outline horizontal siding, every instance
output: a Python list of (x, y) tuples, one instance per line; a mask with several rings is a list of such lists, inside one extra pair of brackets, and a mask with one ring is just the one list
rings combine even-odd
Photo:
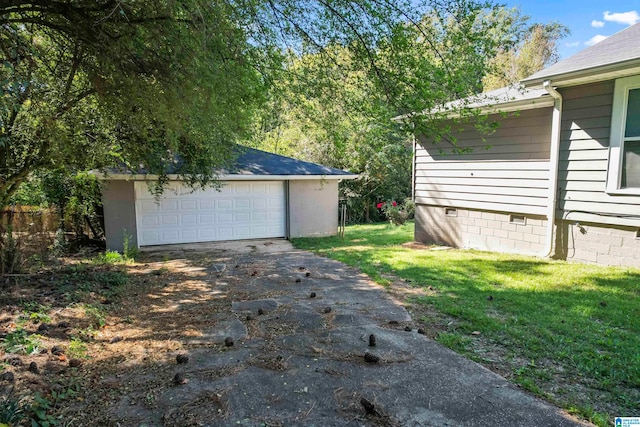
[(561, 161), (559, 163), (559, 171), (591, 171), (595, 172), (600, 171), (607, 171), (607, 160), (605, 159), (603, 160), (583, 160)]
[(599, 150), (565, 150), (560, 153), (560, 161), (573, 161), (596, 160), (601, 160), (608, 161), (608, 149), (601, 149)]
[(610, 195), (605, 193), (609, 151), (609, 138), (614, 81), (561, 89), (564, 101), (560, 151), (558, 206), (558, 216), (569, 220), (622, 225), (640, 226), (640, 220), (630, 217), (636, 215), (640, 216), (640, 197)]
[(593, 213), (580, 211), (557, 211), (557, 218), (561, 218), (565, 220), (574, 221), (578, 221), (582, 223), (609, 224), (609, 225), (624, 226), (638, 227), (638, 220), (632, 217), (626, 217), (623, 215), (618, 215), (604, 216)]
[(476, 176), (472, 177), (428, 177), (418, 176), (416, 179), (416, 187), (425, 184), (434, 186), (453, 185), (460, 185), (470, 187), (470, 189), (476, 192), (485, 190), (491, 192), (494, 188), (498, 189), (504, 187), (517, 189), (522, 193), (522, 188), (525, 187), (535, 189), (548, 189), (548, 180), (544, 179), (526, 179), (512, 178), (508, 179), (500, 178), (480, 178)]
[(498, 129), (490, 135), (481, 135), (471, 125), (463, 126), (452, 125), (452, 129), (458, 129), (454, 136), (459, 148), (471, 150), (467, 153), (459, 153), (448, 143), (434, 144), (424, 138), (417, 144), (415, 164), (415, 194), (417, 203), (433, 205), (530, 214), (544, 215), (547, 203), (551, 125), (551, 107), (524, 111), (518, 115), (505, 118), (493, 115), (491, 119), (500, 121)]
[[(587, 190), (570, 190), (566, 189), (560, 192), (561, 198), (567, 201), (583, 201), (588, 200), (589, 202), (593, 202), (605, 204), (611, 204), (620, 205), (620, 196), (613, 196), (601, 191)], [(627, 206), (632, 208), (636, 214), (640, 215), (640, 209), (638, 209), (638, 205), (640, 205), (640, 196), (625, 196), (625, 204), (621, 206), (621, 211)]]
[(605, 183), (598, 181), (586, 181), (570, 180), (572, 181), (567, 181), (561, 186), (559, 186), (559, 190), (576, 191), (588, 191), (605, 192)]
[[(605, 128), (609, 129), (610, 124), (610, 120), (607, 115), (600, 117), (593, 117), (589, 119), (589, 130), (597, 128)], [(581, 122), (575, 122), (571, 120), (564, 120), (562, 124), (561, 131), (574, 130), (583, 130), (583, 126)]]
[[(469, 172), (484, 170), (495, 171), (511, 171), (515, 173), (519, 171), (533, 171), (548, 170), (548, 162), (530, 161), (503, 162), (497, 161), (489, 161), (485, 162), (424, 162), (429, 164), (429, 170), (433, 171), (436, 170), (458, 171), (462, 174)], [(418, 160), (417, 164), (423, 163)]]
[(603, 139), (577, 139), (571, 140), (566, 138), (561, 139), (560, 150), (560, 154), (566, 151), (591, 150), (599, 150), (606, 149), (608, 153), (608, 145), (609, 139), (607, 135), (606, 141), (606, 145), (603, 145)]
[(416, 177), (422, 177), (426, 178), (435, 177), (465, 177), (488, 178), (515, 179), (538, 180), (547, 180), (549, 175), (548, 170), (498, 170), (475, 169), (463, 170), (450, 169), (442, 170), (434, 170), (429, 168), (430, 164), (423, 164), (421, 169), (416, 170)]
[(484, 202), (470, 201), (465, 199), (457, 200), (448, 198), (446, 199), (442, 199), (416, 196), (416, 203), (420, 204), (440, 206), (448, 206), (471, 209), (515, 213), (541, 215), (546, 215), (546, 208), (528, 205), (522, 205), (507, 203)]
[[(459, 193), (468, 193), (472, 196), (477, 197), (486, 197), (485, 195), (489, 194), (505, 196), (522, 196), (523, 192), (520, 187), (498, 186), (500, 187), (476, 186), (464, 185), (460, 184), (448, 185), (437, 185), (435, 190), (433, 184), (424, 184), (416, 183), (416, 190), (426, 193), (433, 197), (442, 197), (448, 194)], [(548, 188), (529, 188), (527, 191), (527, 196), (534, 197), (540, 197), (544, 198), (548, 196)], [(474, 197), (469, 200), (476, 200)]]

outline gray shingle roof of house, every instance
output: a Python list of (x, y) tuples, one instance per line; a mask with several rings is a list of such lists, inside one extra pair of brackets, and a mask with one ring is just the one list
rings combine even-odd
[(579, 52), (564, 60), (558, 62), (522, 80), (525, 85), (538, 83), (543, 80), (551, 79), (556, 77), (579, 72), (591, 72), (595, 74), (604, 67), (612, 66), (616, 64), (624, 65), (630, 61), (640, 61), (640, 24), (636, 24), (621, 31), (607, 38), (602, 41)]

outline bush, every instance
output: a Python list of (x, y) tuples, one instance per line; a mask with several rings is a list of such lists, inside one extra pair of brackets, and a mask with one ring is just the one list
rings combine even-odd
[(408, 198), (401, 205), (394, 201), (379, 202), (377, 206), (390, 222), (391, 224), (398, 225), (402, 225), (413, 216), (415, 209), (415, 204), (412, 200)]

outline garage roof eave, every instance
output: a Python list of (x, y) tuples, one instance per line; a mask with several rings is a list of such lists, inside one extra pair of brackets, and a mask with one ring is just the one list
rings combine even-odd
[[(220, 181), (265, 181), (272, 180), (276, 181), (297, 180), (333, 180), (356, 179), (360, 176), (356, 174), (317, 175), (240, 175), (231, 174), (227, 175), (221, 175), (216, 178)], [(111, 180), (142, 181), (154, 181), (158, 179), (158, 175), (119, 173), (107, 173), (93, 172), (98, 179), (106, 181)], [(181, 181), (184, 179), (179, 175), (171, 174), (167, 176), (169, 180), (176, 181)]]

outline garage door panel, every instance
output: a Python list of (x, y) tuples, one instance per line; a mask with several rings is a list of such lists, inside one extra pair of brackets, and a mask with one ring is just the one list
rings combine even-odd
[(199, 235), (200, 239), (203, 239), (200, 241), (211, 241), (215, 240), (216, 236), (215, 230), (211, 229), (200, 229), (199, 231)]
[(162, 215), (160, 216), (162, 225), (177, 225), (179, 222), (178, 217), (179, 216), (175, 214), (171, 214), (169, 215)]
[(216, 222), (215, 219), (215, 215), (211, 214), (206, 214), (208, 215), (200, 215), (199, 218), (199, 223), (205, 225), (209, 224), (213, 224)]
[(235, 202), (235, 208), (238, 209), (246, 209), (251, 207), (251, 199), (236, 199)]
[(234, 220), (233, 215), (232, 213), (220, 213), (216, 215), (217, 219), (217, 223), (223, 225), (221, 224), (225, 224), (227, 225), (232, 224)]
[(237, 226), (235, 227), (234, 228), (234, 238), (240, 239), (249, 238), (253, 236), (251, 232), (251, 227), (245, 226)]
[(177, 211), (178, 209), (178, 201), (176, 200), (168, 200), (164, 199), (160, 201), (160, 205), (158, 210), (163, 212), (170, 211)]
[(283, 212), (282, 212), (273, 211), (268, 213), (269, 219), (269, 220), (276, 221), (283, 221), (285, 216)]
[(190, 240), (197, 239), (198, 237), (198, 233), (196, 229), (185, 229), (187, 230), (182, 230), (182, 239), (185, 240)]
[(252, 215), (252, 221), (264, 222), (265, 221), (269, 219), (269, 213), (265, 212), (253, 212)]
[(180, 221), (182, 225), (197, 225), (198, 221), (197, 220), (197, 215), (193, 214), (182, 214), (181, 217), (181, 221)]
[(197, 208), (197, 200), (181, 200), (180, 203), (180, 209), (182, 212), (196, 210)]
[(233, 190), (235, 194), (251, 194), (251, 188), (252, 188), (250, 183), (236, 183), (234, 186)]
[(249, 212), (238, 212), (234, 213), (234, 221), (240, 223), (246, 223), (251, 221), (251, 213)]
[(217, 209), (233, 209), (233, 200), (231, 199), (223, 199), (217, 201)]
[(268, 200), (263, 198), (259, 198), (261, 199), (256, 199), (252, 200), (252, 205), (251, 205), (253, 209), (263, 209), (267, 207), (268, 205)]
[(145, 213), (153, 212), (157, 212), (159, 210), (159, 206), (152, 200), (146, 200), (139, 202), (141, 203), (141, 207)]
[(283, 182), (228, 182), (220, 191), (210, 188), (193, 192), (178, 183), (171, 183), (169, 187), (171, 191), (166, 191), (157, 203), (144, 182), (135, 182), (136, 204), (136, 218), (140, 246), (163, 244), (274, 237), (285, 237), (285, 195)]
[(164, 241), (171, 243), (179, 241), (180, 235), (179, 231), (176, 229), (172, 229), (170, 230), (163, 230), (160, 235), (161, 235), (161, 240)]
[(157, 231), (143, 231), (142, 236), (145, 241), (155, 242), (156, 241), (160, 241), (160, 233)]

